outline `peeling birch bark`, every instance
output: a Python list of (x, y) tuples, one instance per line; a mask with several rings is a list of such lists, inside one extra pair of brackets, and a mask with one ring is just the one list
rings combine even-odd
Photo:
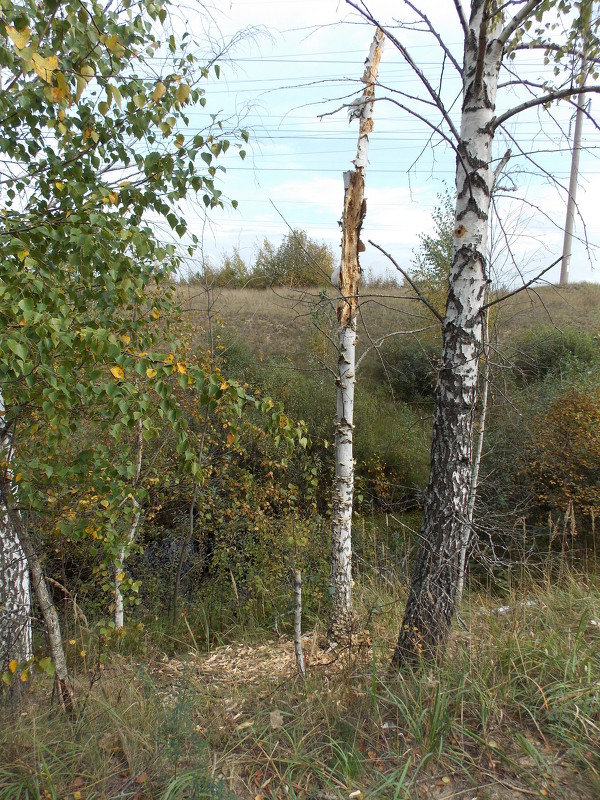
[(375, 85), (384, 42), (384, 33), (378, 29), (372, 42), (362, 79), (365, 86), (360, 100), (352, 105), (350, 119), (358, 118), (360, 123), (356, 158), (354, 162), (355, 170), (344, 172), (344, 207), (342, 219), (342, 252), (339, 278), (340, 298), (337, 309), (339, 354), (338, 360), (336, 417), (334, 421), (335, 465), (332, 518), (332, 542), (330, 580), (332, 595), (332, 605), (328, 627), (328, 640), (339, 643), (349, 640), (356, 625), (352, 603), (352, 558), (351, 527), (353, 507), (354, 469), (353, 444), (356, 335), (360, 273), (359, 254), (365, 248), (360, 239), (362, 223), (366, 213), (366, 202), (364, 198), (365, 173), (368, 156), (369, 137), (373, 127), (373, 114)]
[[(136, 498), (132, 496), (132, 500), (135, 510), (126, 541), (120, 549), (114, 565), (114, 587), (115, 604), (114, 621), (116, 630), (122, 630), (124, 626), (124, 607), (121, 587), (124, 575), (124, 563), (127, 555), (136, 537), (141, 517), (141, 511), (140, 506)], [(143, 429), (141, 418), (137, 425), (136, 448), (136, 473), (133, 482), (133, 491), (137, 488), (141, 472), (143, 452)]]
[(10, 463), (12, 457), (13, 443), (12, 430), (6, 420), (6, 413), (2, 394), (0, 390), (0, 473), (2, 477), (0, 484), (0, 670), (4, 671), (10, 661), (26, 662), (32, 655), (32, 639), (30, 579), (26, 557), (10, 517), (9, 508), (16, 489), (11, 481)]
[(465, 38), (461, 126), (457, 155), (456, 187), (457, 191), (454, 255), (450, 273), (450, 286), (443, 328), (443, 350), (436, 395), (429, 481), (425, 499), (420, 546), (411, 582), (405, 615), (392, 663), (396, 667), (421, 658), (434, 658), (446, 641), (454, 613), (462, 561), (462, 534), (467, 520), (472, 470), (472, 448), (479, 361), (483, 337), (482, 314), (488, 280), (486, 257), (488, 218), (494, 175), (491, 165), (496, 91), (503, 50), (502, 14), (489, 14), (489, 0), (473, 0)]

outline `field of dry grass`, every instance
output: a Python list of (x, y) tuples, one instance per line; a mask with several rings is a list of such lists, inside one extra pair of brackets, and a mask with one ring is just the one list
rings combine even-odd
[[(324, 295), (317, 290), (263, 289), (218, 289), (208, 295), (199, 284), (180, 285), (178, 291), (179, 301), (190, 316), (201, 328), (206, 329), (209, 308), (216, 319), (260, 358), (290, 359), (297, 367), (306, 367), (310, 339), (315, 333), (317, 325), (331, 335), (335, 334), (335, 297), (332, 289)], [(560, 330), (569, 327), (595, 332), (600, 329), (600, 285), (584, 283), (565, 287), (546, 286), (521, 292), (495, 305), (495, 319), (499, 341), (506, 341), (517, 333), (533, 328), (553, 326)], [(363, 291), (359, 329), (359, 355), (375, 341), (395, 331), (428, 331), (434, 336), (438, 325), (408, 289)]]

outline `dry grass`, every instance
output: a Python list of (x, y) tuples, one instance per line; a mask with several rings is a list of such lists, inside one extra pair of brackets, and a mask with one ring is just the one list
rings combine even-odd
[(389, 675), (388, 665), (402, 603), (375, 582), (358, 586), (357, 597), (363, 619), (371, 618), (371, 630), (357, 647), (328, 653), (316, 629), (303, 638), (308, 667), (306, 683), (296, 676), (292, 643), (287, 637), (224, 645), (206, 654), (191, 645), (177, 657), (158, 656), (137, 661), (114, 655), (101, 678), (89, 691), (82, 689), (80, 718), (69, 721), (48, 706), (47, 688), (39, 684), (22, 714), (13, 718), (0, 739), (0, 799), (55, 798), (165, 800), (212, 797), (269, 798), (371, 798), (377, 800), (412, 798), (553, 798), (591, 800), (600, 793), (600, 584), (592, 580), (566, 578), (560, 587), (550, 585), (509, 599), (510, 611), (495, 614), (489, 596), (470, 596), (441, 667), (399, 677)]
[[(323, 293), (318, 290), (264, 289), (217, 289), (209, 297), (200, 285), (181, 285), (178, 291), (180, 303), (202, 329), (207, 327), (208, 309), (242, 342), (260, 358), (289, 358), (296, 366), (306, 367), (310, 339), (315, 333), (315, 322), (330, 333), (335, 331), (334, 292), (328, 290), (323, 301)], [(547, 286), (522, 292), (496, 305), (498, 333), (501, 342), (526, 329), (553, 325), (560, 329), (568, 326), (595, 332), (600, 325), (600, 285), (583, 283), (564, 287)], [(429, 330), (433, 333), (437, 326), (409, 291), (403, 289), (363, 291), (359, 329), (359, 354), (373, 342), (393, 331)], [(320, 311), (314, 311), (321, 303)]]

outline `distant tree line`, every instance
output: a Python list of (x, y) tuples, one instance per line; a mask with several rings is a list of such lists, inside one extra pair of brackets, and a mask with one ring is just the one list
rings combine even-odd
[[(287, 286), (292, 288), (307, 287), (322, 287), (330, 284), (332, 275), (339, 265), (339, 260), (333, 249), (324, 242), (310, 238), (304, 230), (294, 229), (285, 235), (278, 246), (265, 237), (252, 262), (245, 260), (240, 253), (239, 248), (234, 247), (231, 253), (223, 255), (220, 263), (214, 264), (206, 259), (201, 269), (195, 272), (190, 279), (191, 282), (202, 282), (216, 287), (241, 288), (265, 288), (271, 286)], [(362, 285), (369, 287), (383, 288), (398, 285), (394, 275), (374, 275), (371, 268), (367, 268)]]

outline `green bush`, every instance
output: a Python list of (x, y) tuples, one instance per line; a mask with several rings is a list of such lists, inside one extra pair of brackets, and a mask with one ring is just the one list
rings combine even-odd
[(441, 343), (430, 340), (421, 340), (417, 337), (405, 338), (395, 337), (387, 341), (382, 348), (382, 354), (385, 367), (381, 364), (378, 371), (381, 382), (388, 382), (397, 399), (407, 402), (428, 402), (433, 400), (437, 378), (437, 372), (441, 348)]
[(508, 348), (506, 355), (514, 376), (519, 384), (528, 384), (545, 380), (550, 377), (561, 378), (600, 366), (600, 354), (597, 337), (588, 332), (570, 328), (559, 330), (553, 327), (544, 327), (527, 330), (519, 336), (515, 343)]

